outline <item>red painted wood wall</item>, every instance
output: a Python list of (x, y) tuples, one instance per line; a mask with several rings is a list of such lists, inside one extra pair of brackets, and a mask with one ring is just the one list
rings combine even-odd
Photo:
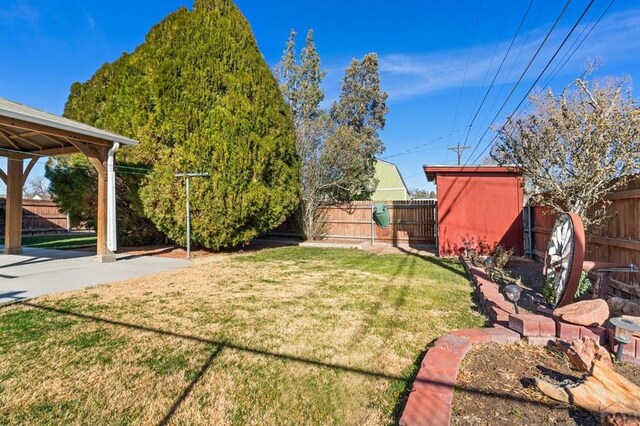
[(438, 250), (440, 256), (453, 256), (459, 254), (459, 250), (465, 247), (465, 242), (471, 243), (471, 247), (486, 253), (492, 250), (498, 243), (508, 248), (514, 248), (515, 254), (523, 255), (523, 222), (522, 218), (523, 198), (522, 178), (518, 173), (506, 167), (486, 166), (425, 166), (424, 169), (428, 179), (436, 182), (438, 199)]

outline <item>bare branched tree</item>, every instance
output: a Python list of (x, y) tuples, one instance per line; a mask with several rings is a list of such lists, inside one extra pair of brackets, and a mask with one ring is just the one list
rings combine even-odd
[(375, 170), (375, 156), (382, 152), (383, 145), (377, 132), (384, 128), (387, 96), (380, 88), (377, 56), (369, 53), (360, 61), (354, 59), (346, 71), (342, 81), (340, 97), (333, 103), (330, 113), (319, 108), (324, 96), (322, 81), (326, 73), (320, 66), (320, 60), (313, 38), (313, 32), (309, 31), (298, 61), (296, 56), (295, 41), (296, 33), (292, 30), (280, 63), (275, 70), (284, 97), (291, 109), (296, 133), (296, 149), (301, 162), (301, 176), (302, 200), (294, 218), (299, 229), (306, 239), (317, 239), (325, 234), (324, 205), (341, 203), (367, 196), (374, 191), (377, 184), (373, 177)]
[(25, 185), (23, 189), (23, 196), (27, 198), (33, 198), (37, 196), (44, 198), (49, 197), (49, 184), (47, 178), (41, 176), (29, 178)]
[(481, 159), (481, 165), (491, 166), (496, 165), (500, 164), (499, 163), (493, 156), (495, 154), (493, 151), (491, 155), (487, 155)]
[(640, 112), (625, 78), (609, 78), (593, 82), (579, 79), (557, 96), (550, 90), (532, 97), (533, 111), (507, 123), (499, 130), (499, 142), (492, 154), (501, 164), (511, 164), (516, 166), (530, 183), (533, 189), (532, 200), (557, 212), (572, 212), (580, 215), (587, 230), (594, 231), (607, 219), (607, 204), (606, 195), (625, 183), (629, 178), (640, 171)]

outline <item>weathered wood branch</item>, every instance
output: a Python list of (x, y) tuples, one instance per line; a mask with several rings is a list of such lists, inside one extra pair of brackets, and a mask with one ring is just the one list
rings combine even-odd
[(601, 361), (595, 361), (591, 372), (582, 383), (574, 386), (557, 386), (540, 379), (536, 379), (536, 386), (546, 395), (551, 398), (565, 403), (569, 402), (580, 408), (593, 413), (604, 414), (620, 414), (638, 416), (640, 412), (640, 388), (617, 373)]
[(541, 379), (536, 379), (536, 385), (539, 390), (552, 399), (565, 403), (570, 403), (589, 412), (606, 415), (618, 415), (631, 416), (636, 422), (636, 417), (640, 422), (640, 388), (613, 370), (610, 359), (603, 357), (602, 348), (596, 342), (589, 339), (584, 339), (569, 346), (560, 347), (568, 355), (573, 364), (583, 371), (589, 365), (589, 372), (581, 382), (572, 385), (558, 386)]

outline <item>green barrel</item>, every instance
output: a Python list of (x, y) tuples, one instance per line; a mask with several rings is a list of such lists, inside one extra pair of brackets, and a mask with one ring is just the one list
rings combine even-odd
[(390, 216), (388, 208), (383, 204), (376, 204), (373, 209), (373, 218), (376, 224), (381, 228), (385, 229), (389, 226), (390, 222)]

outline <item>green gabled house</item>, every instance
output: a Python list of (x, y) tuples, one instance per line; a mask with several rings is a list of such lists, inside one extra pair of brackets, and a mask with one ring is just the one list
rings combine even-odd
[(399, 170), (395, 164), (382, 160), (378, 159), (376, 163), (375, 172), (375, 179), (379, 182), (376, 189), (371, 196), (371, 201), (407, 200), (410, 198), (408, 189)]

